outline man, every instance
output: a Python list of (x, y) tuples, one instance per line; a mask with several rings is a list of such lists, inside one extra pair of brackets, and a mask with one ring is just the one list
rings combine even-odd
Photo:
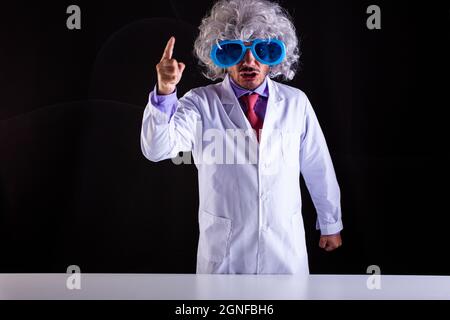
[(330, 252), (342, 245), (340, 234), (342, 227), (339, 188), (325, 139), (309, 100), (303, 92), (295, 88), (275, 82), (271, 78), (280, 77), (290, 81), (295, 74), (298, 57), (298, 42), (294, 27), (287, 14), (278, 4), (263, 0), (221, 0), (214, 5), (210, 13), (202, 22), (199, 35), (195, 42), (195, 53), (205, 70), (204, 75), (212, 80), (223, 79), (220, 83), (193, 89), (178, 101), (175, 87), (181, 80), (185, 65), (173, 58), (175, 38), (170, 39), (157, 66), (158, 83), (151, 95), (143, 117), (141, 140), (143, 154), (152, 162), (176, 157), (179, 152), (192, 150), (199, 177), (199, 220), (200, 234), (197, 257), (197, 273), (268, 274), (309, 274), (308, 262), (302, 216), (299, 177), (302, 173), (318, 214), (316, 228), (321, 230), (320, 247)]

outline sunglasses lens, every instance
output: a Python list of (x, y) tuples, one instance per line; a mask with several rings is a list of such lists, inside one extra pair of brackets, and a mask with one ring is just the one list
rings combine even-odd
[(280, 44), (276, 42), (264, 41), (256, 44), (255, 49), (256, 53), (261, 60), (268, 64), (272, 64), (278, 61), (283, 54), (283, 50)]
[(237, 63), (242, 53), (242, 46), (236, 43), (227, 43), (229, 44), (220, 45), (216, 52), (216, 57), (217, 59), (222, 65), (229, 66), (233, 65)]

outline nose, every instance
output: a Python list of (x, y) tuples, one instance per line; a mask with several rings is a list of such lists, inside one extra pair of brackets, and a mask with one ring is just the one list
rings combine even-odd
[(246, 64), (253, 64), (256, 60), (253, 55), (251, 50), (249, 49), (247, 49), (245, 54), (244, 59), (243, 59)]

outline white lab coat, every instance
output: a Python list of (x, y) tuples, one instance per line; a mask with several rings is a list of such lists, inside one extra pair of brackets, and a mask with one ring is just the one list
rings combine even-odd
[[(269, 96), (260, 143), (256, 142), (256, 137), (232, 89), (228, 76), (220, 83), (193, 89), (178, 101), (177, 108), (172, 118), (154, 107), (150, 101), (144, 112), (141, 135), (142, 153), (153, 162), (176, 157), (180, 151), (191, 151), (198, 171), (199, 187), (199, 208), (198, 215), (200, 232), (197, 256), (197, 273), (264, 274), (309, 274), (308, 261), (301, 207), (302, 203), (298, 176), (302, 173), (318, 214), (316, 227), (324, 234), (334, 234), (342, 229), (339, 188), (327, 146), (316, 116), (306, 95), (300, 90), (268, 79)], [(219, 153), (234, 150), (236, 157), (243, 156), (245, 148), (256, 151), (256, 163), (249, 158), (247, 163), (235, 161), (233, 165), (225, 163), (214, 158)], [(221, 143), (216, 143), (215, 152), (211, 146), (213, 141), (219, 141), (218, 133), (233, 132), (247, 132), (249, 141), (244, 145), (239, 139), (224, 135)]]

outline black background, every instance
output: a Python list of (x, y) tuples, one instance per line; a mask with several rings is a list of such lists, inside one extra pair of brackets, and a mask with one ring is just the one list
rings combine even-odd
[[(156, 163), (146, 160), (141, 153), (139, 139), (143, 109), (156, 80), (155, 66), (170, 35), (177, 36), (174, 57), (188, 64), (178, 93), (209, 83), (200, 73), (191, 53), (201, 18), (211, 6), (211, 1), (166, 0), (139, 2), (81, 1), (52, 3), (2, 4), (0, 27), (0, 272), (64, 272), (69, 265), (76, 264), (85, 272), (161, 272), (194, 273), (198, 232), (197, 218), (198, 194), (195, 165), (175, 166), (170, 160)], [(301, 43), (301, 70), (290, 84), (303, 90), (311, 100), (327, 139), (341, 189), (344, 229), (342, 233), (344, 246), (335, 252), (327, 253), (318, 248), (319, 233), (314, 229), (315, 211), (303, 183), (304, 215), (311, 273), (365, 273), (368, 265), (379, 265), (383, 274), (450, 274), (448, 255), (449, 204), (449, 159), (446, 111), (448, 107), (450, 4), (429, 1), (420, 5), (410, 1), (342, 1), (304, 0), (280, 2), (294, 18)], [(380, 5), (382, 14), (382, 30), (368, 30), (366, 8), (372, 4)], [(68, 30), (66, 9), (71, 3), (81, 6), (82, 30)]]

